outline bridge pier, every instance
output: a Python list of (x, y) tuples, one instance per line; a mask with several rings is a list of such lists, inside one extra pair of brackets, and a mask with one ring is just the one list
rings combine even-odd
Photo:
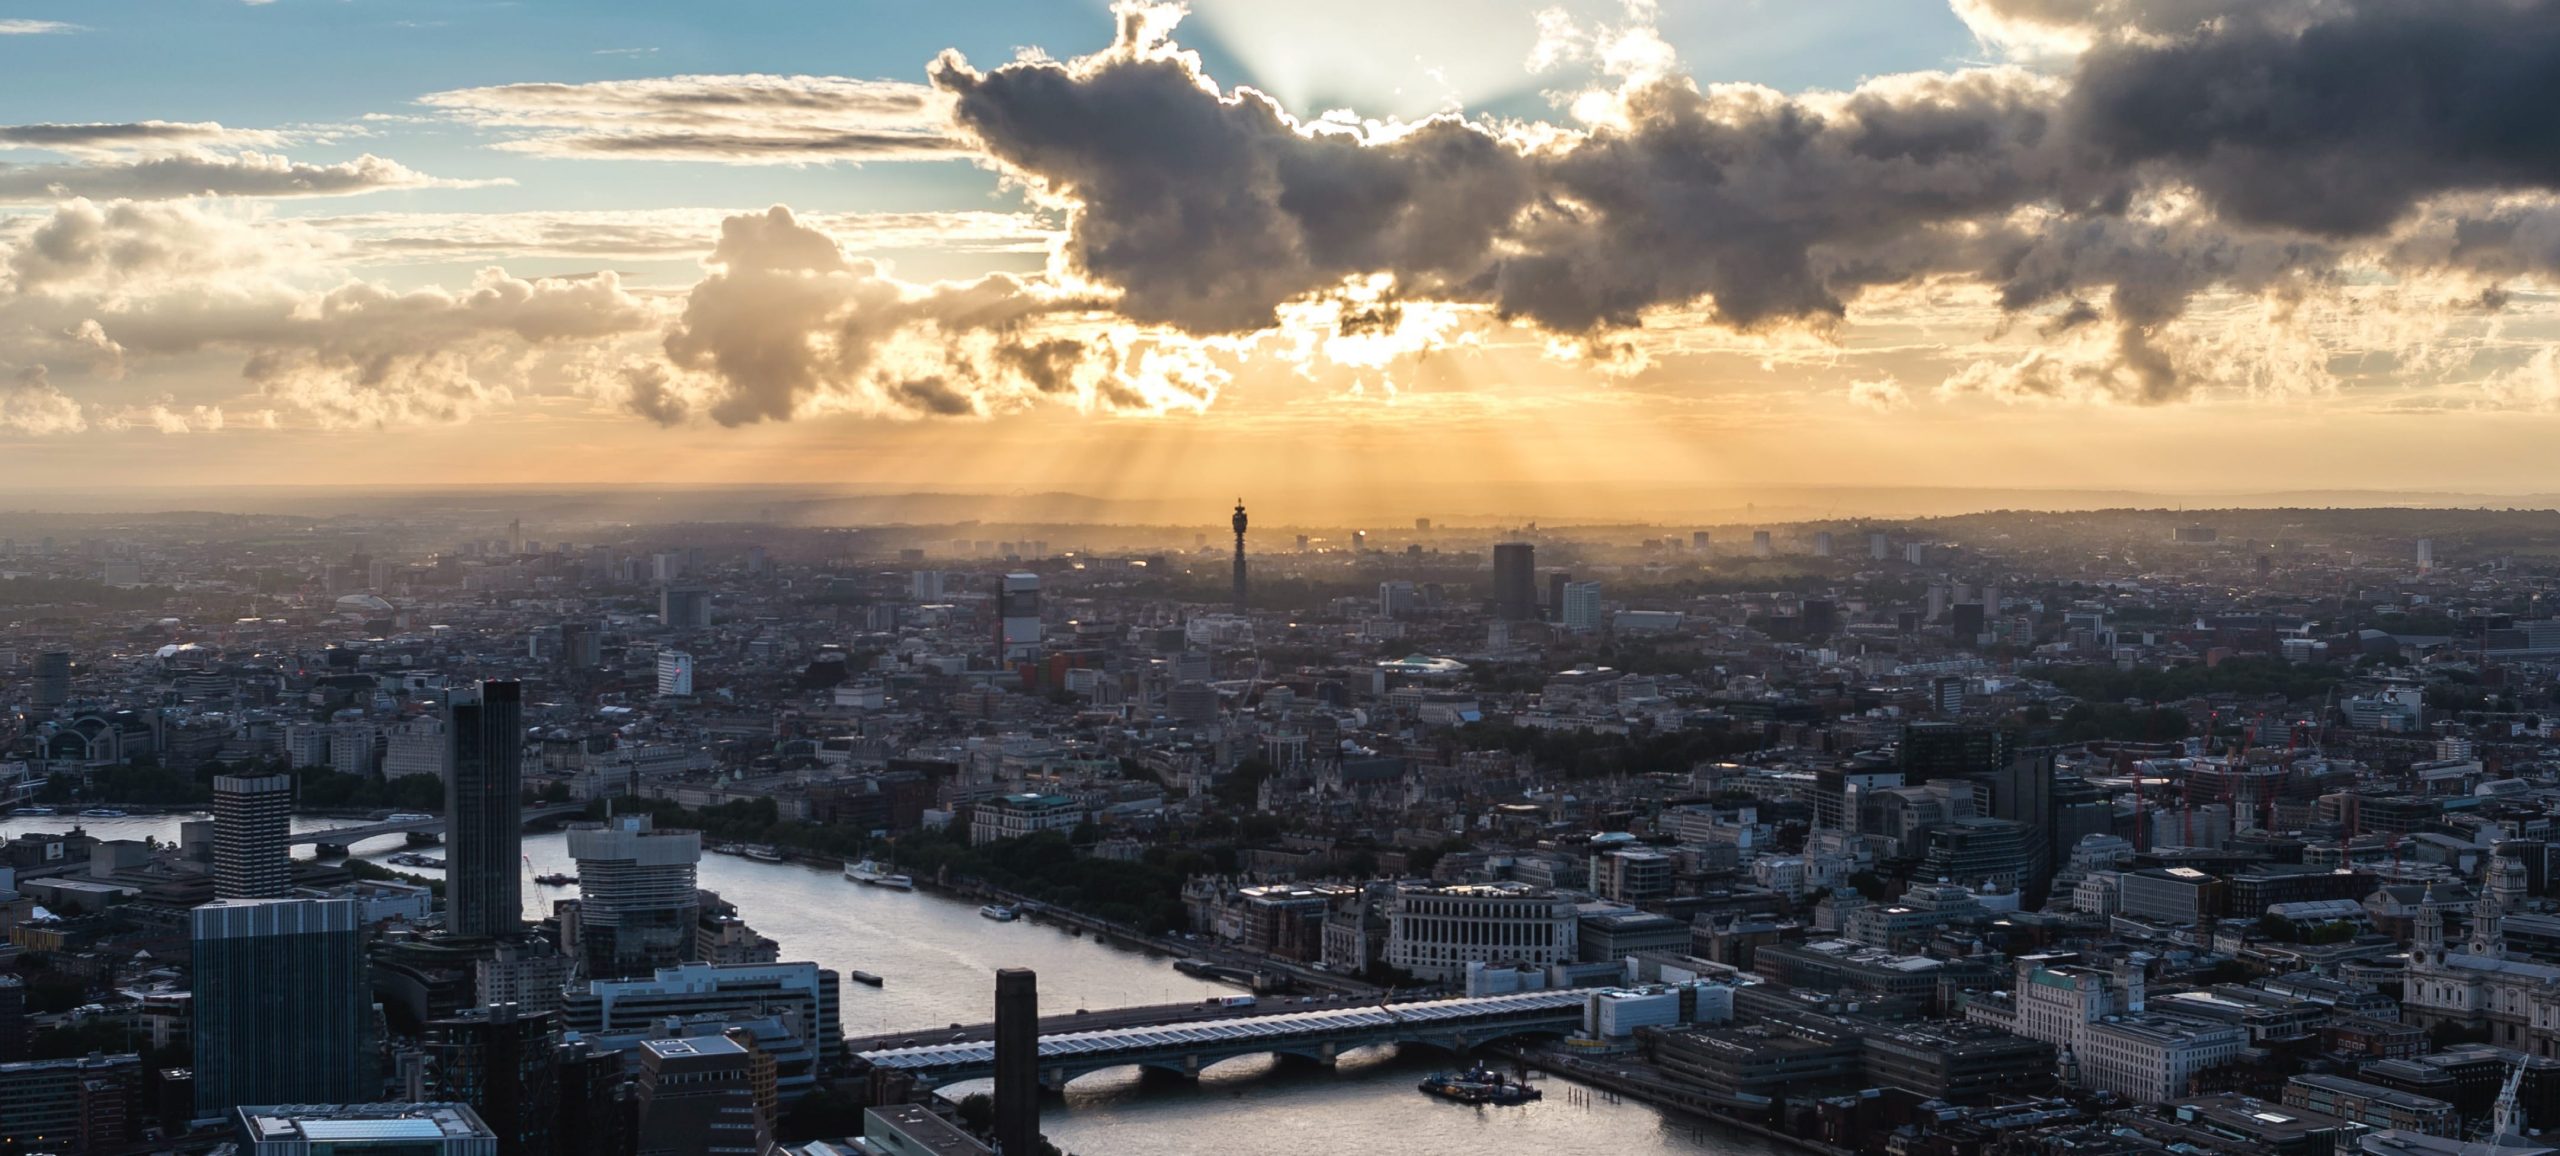
[(1187, 1056), (1182, 1059), (1180, 1067), (1153, 1063), (1139, 1064), (1141, 1083), (1175, 1082), (1188, 1084), (1198, 1082), (1201, 1065), (1197, 1056)]
[(1337, 1057), (1333, 1054), (1333, 1050), (1329, 1045), (1317, 1051), (1277, 1051), (1272, 1054), (1278, 1066), (1312, 1067), (1329, 1069), (1337, 1066)]

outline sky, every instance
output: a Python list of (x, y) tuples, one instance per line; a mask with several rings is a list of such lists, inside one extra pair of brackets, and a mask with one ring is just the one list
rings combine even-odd
[(1369, 0), (1003, 0), (0, 0), (0, 487), (802, 482), (1183, 497), (1496, 492), (1510, 504), (1587, 517), (1598, 494), (1786, 486), (2125, 489), (2167, 494), (2312, 490), (2551, 492), (2545, 449), (2560, 430), (2560, 300), (2560, 0)]

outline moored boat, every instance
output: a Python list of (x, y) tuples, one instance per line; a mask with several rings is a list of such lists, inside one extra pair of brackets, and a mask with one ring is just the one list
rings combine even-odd
[(1464, 1073), (1435, 1073), (1419, 1082), (1418, 1089), (1428, 1094), (1462, 1103), (1504, 1105), (1522, 1104), (1542, 1099), (1542, 1093), (1535, 1088), (1478, 1064)]
[(1015, 908), (1000, 904), (990, 904), (981, 907), (978, 912), (983, 917), (1000, 922), (1010, 922), (1019, 918), (1019, 913)]
[(846, 864), (844, 871), (846, 878), (861, 884), (897, 890), (912, 890), (913, 882), (910, 876), (889, 871), (886, 865), (869, 858)]

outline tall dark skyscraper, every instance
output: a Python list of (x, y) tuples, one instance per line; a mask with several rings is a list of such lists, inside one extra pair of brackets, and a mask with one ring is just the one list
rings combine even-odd
[(0, 976), (0, 1063), (18, 1062), (29, 1058), (29, 1035), (24, 982), (16, 975)]
[(521, 929), (522, 757), (523, 734), (521, 684), (514, 681), (481, 682), (476, 694), (459, 691), (448, 707), (447, 722), (453, 754), (446, 792), (447, 852), (447, 930), (456, 937), (487, 938), (511, 935)]
[(1537, 618), (1537, 594), (1535, 586), (1534, 547), (1530, 543), (1512, 542), (1495, 545), (1493, 553), (1494, 606), (1497, 617), (1511, 621), (1528, 621)]
[(1235, 611), (1240, 614), (1245, 612), (1247, 600), (1247, 565), (1245, 553), (1245, 539), (1248, 523), (1245, 507), (1239, 497), (1231, 520), (1235, 538), (1233, 566), (1233, 598)]
[(1819, 641), (1828, 638), (1837, 631), (1837, 604), (1828, 599), (1806, 599), (1801, 603), (1800, 622), (1805, 638), (1810, 641)]
[(754, 1153), (763, 1151), (771, 1124), (758, 1111), (754, 1056), (740, 1044), (720, 1035), (690, 1038), (649, 1040), (639, 1044), (635, 1107), (638, 1156), (694, 1156), (705, 1153)]
[(557, 1150), (556, 1127), (561, 1111), (559, 1039), (555, 1019), (550, 1013), (521, 1014), (515, 1004), (501, 1004), (430, 1022), (429, 1050), (438, 1060), (437, 1071), (445, 1094), (469, 1105), (500, 1138), (503, 1151), (531, 1156), (548, 1156)]
[(994, 1082), (996, 1148), (1003, 1154), (1037, 1153), (1040, 1135), (1038, 1125), (1041, 1089), (1038, 1074), (1039, 1013), (1035, 971), (1009, 967), (996, 972), (996, 998)]
[(219, 775), (214, 782), (215, 841), (214, 858), (216, 897), (223, 899), (284, 898), (290, 887), (289, 827), (294, 785), (291, 776), (276, 774), (251, 776)]
[(71, 673), (71, 654), (65, 651), (45, 651), (36, 655), (32, 689), (32, 705), (38, 708), (53, 708), (65, 705), (70, 697)]
[(220, 1114), (240, 1105), (359, 1103), (380, 1098), (371, 1028), (373, 1019), (357, 904), (354, 900), (262, 899), (217, 901), (192, 910), (194, 1088), (199, 1115)]
[(593, 670), (602, 665), (600, 625), (593, 621), (572, 621), (562, 624), (562, 640), (561, 663), (572, 670), (585, 671)]
[(2026, 868), (2020, 887), (2030, 901), (2041, 902), (2058, 852), (2053, 837), (2058, 818), (2055, 751), (2048, 747), (2022, 747), (2016, 732), (1961, 723), (1927, 722), (1910, 724), (1901, 740), (1899, 766), (1910, 785), (1958, 777), (1973, 782), (1977, 814), (2025, 825), (2023, 848)]

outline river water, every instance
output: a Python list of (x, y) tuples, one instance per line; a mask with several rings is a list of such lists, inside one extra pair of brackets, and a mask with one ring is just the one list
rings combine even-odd
[[(1133, 1067), (1097, 1073), (1074, 1082), (1044, 1115), (1043, 1128), (1063, 1150), (1083, 1156), (1285, 1156), (1364, 1149), (1417, 1156), (1467, 1156), (1496, 1150), (1574, 1156), (1656, 1153), (1726, 1153), (1765, 1156), (1778, 1150), (1760, 1138), (1668, 1117), (1640, 1104), (1615, 1102), (1562, 1081), (1548, 1081), (1545, 1100), (1522, 1107), (1476, 1108), (1431, 1099), (1414, 1090), (1414, 1081), (1449, 1059), (1432, 1054), (1400, 1055), (1392, 1048), (1352, 1054), (1331, 1070), (1250, 1057), (1211, 1068), (1197, 1083), (1141, 1078)], [(1234, 993), (1236, 989), (1183, 976), (1165, 959), (1108, 946), (1046, 926), (988, 921), (962, 900), (858, 886), (834, 870), (705, 854), (699, 883), (737, 905), (750, 926), (779, 942), (784, 960), (810, 959), (843, 973), (859, 968), (885, 977), (883, 988), (844, 983), (840, 1013), (848, 1035), (935, 1028), (992, 1019), (993, 975), (1000, 966), (1036, 968), (1044, 1013), (1181, 1002)], [(174, 840), (180, 816), (85, 819), (63, 816), (0, 819), (0, 837), (81, 825), (98, 838)], [(557, 832), (527, 835), (526, 918), (545, 917), (553, 900), (576, 895), (576, 888), (537, 887), (530, 875), (576, 870)], [(379, 862), (405, 849), (388, 837), (357, 848), (360, 857)], [(349, 824), (297, 817), (298, 831)]]

